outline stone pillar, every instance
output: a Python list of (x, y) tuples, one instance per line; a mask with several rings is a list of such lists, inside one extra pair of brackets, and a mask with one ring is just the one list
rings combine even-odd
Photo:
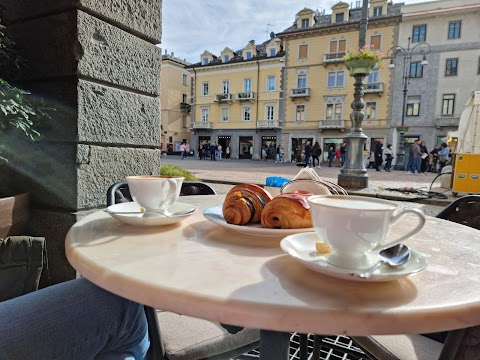
[(64, 242), (67, 231), (75, 222), (90, 211), (105, 205), (107, 188), (113, 183), (133, 174), (158, 174), (160, 163), (160, 81), (161, 49), (155, 46), (161, 39), (161, 0), (44, 0), (4, 0), (6, 10), (4, 16), (10, 20), (9, 35), (16, 43), (28, 66), (24, 87), (43, 97), (49, 106), (56, 108), (51, 120), (42, 131), (43, 140), (34, 144), (13, 140), (8, 145), (11, 177), (15, 177), (15, 189), (30, 191), (33, 201), (30, 235), (46, 236), (52, 282), (66, 281), (76, 275), (64, 256)]

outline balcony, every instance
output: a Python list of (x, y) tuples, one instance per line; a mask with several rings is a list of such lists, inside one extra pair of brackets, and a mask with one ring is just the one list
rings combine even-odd
[(191, 124), (191, 129), (212, 129), (211, 123), (208, 121), (201, 121), (199, 122), (195, 122)]
[(236, 94), (236, 100), (240, 102), (247, 101), (254, 102), (254, 92), (241, 92)]
[(447, 116), (437, 115), (435, 121), (436, 128), (441, 129), (439, 128), (445, 127), (449, 127), (458, 128), (460, 119), (460, 115), (451, 115)]
[(181, 102), (180, 105), (180, 109), (184, 112), (190, 113), (191, 109), (191, 105), (187, 103), (183, 102)]
[(257, 121), (257, 128), (260, 129), (279, 129), (280, 127), (279, 121), (277, 120), (261, 120)]
[(339, 52), (337, 53), (328, 53), (323, 55), (323, 63), (325, 67), (328, 64), (343, 62), (343, 58), (346, 54), (346, 52)]
[(308, 88), (297, 88), (291, 90), (290, 96), (292, 99), (297, 98), (304, 98), (308, 100), (309, 100), (310, 96), (310, 89)]
[(217, 94), (216, 93), (214, 102), (223, 103), (225, 102), (230, 103), (232, 102), (232, 97), (230, 93), (223, 93), (221, 94)]
[(379, 82), (377, 83), (367, 83), (365, 84), (363, 92), (366, 94), (367, 93), (377, 93), (381, 96), (384, 90), (384, 84), (383, 82)]
[(345, 120), (320, 120), (319, 123), (319, 128), (320, 130), (327, 129), (339, 129), (343, 131), (345, 131)]

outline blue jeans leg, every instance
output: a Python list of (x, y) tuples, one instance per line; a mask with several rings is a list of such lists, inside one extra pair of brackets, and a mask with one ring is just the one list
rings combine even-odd
[(420, 174), (421, 172), (421, 159), (422, 161), (421, 157), (414, 157), (414, 167), (416, 171)]
[(85, 279), (77, 279), (49, 287), (17, 298), (0, 303), (0, 360), (23, 359), (49, 360), (54, 359), (85, 360), (113, 359), (122, 360), (130, 359), (141, 360), (147, 359), (147, 352), (149, 347), (148, 328), (143, 306), (110, 293), (96, 286)]

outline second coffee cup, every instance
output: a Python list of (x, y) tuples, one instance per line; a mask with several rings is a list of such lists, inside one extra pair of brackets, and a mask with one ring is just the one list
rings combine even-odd
[(168, 209), (178, 199), (184, 179), (184, 177), (162, 176), (146, 175), (148, 176), (129, 176), (126, 178), (128, 183), (130, 194), (135, 202), (149, 212), (162, 212)]
[[(425, 225), (425, 217), (421, 211), (413, 209), (401, 210), (399, 205), (390, 201), (358, 196), (332, 195), (315, 195), (308, 198), (314, 229), (320, 240), (328, 244), (331, 248), (331, 252), (327, 257), (327, 261), (334, 265), (349, 268), (358, 269), (367, 268), (375, 264), (378, 260), (378, 253), (383, 249), (395, 245), (417, 233)], [(387, 235), (392, 225), (406, 214), (413, 214), (418, 220), (415, 227), (413, 223), (405, 233), (397, 239), (387, 240)]]

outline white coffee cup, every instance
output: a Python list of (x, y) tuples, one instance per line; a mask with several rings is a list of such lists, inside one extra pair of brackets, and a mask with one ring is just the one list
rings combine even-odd
[(152, 175), (148, 176), (130, 176), (126, 177), (128, 183), (130, 194), (135, 202), (149, 212), (162, 212), (168, 209), (178, 199), (184, 179), (184, 177), (164, 176), (157, 176)]
[[(319, 238), (331, 247), (331, 253), (327, 255), (327, 261), (334, 265), (356, 269), (367, 268), (375, 264), (378, 260), (378, 253), (383, 249), (390, 247), (403, 241), (421, 230), (426, 220), (422, 212), (415, 209), (401, 210), (399, 205), (390, 201), (367, 197), (346, 195), (313, 195), (308, 198), (314, 229)], [(392, 225), (406, 214), (414, 214), (418, 219), (418, 225), (409, 227), (410, 230), (397, 239), (387, 241), (386, 236)]]

